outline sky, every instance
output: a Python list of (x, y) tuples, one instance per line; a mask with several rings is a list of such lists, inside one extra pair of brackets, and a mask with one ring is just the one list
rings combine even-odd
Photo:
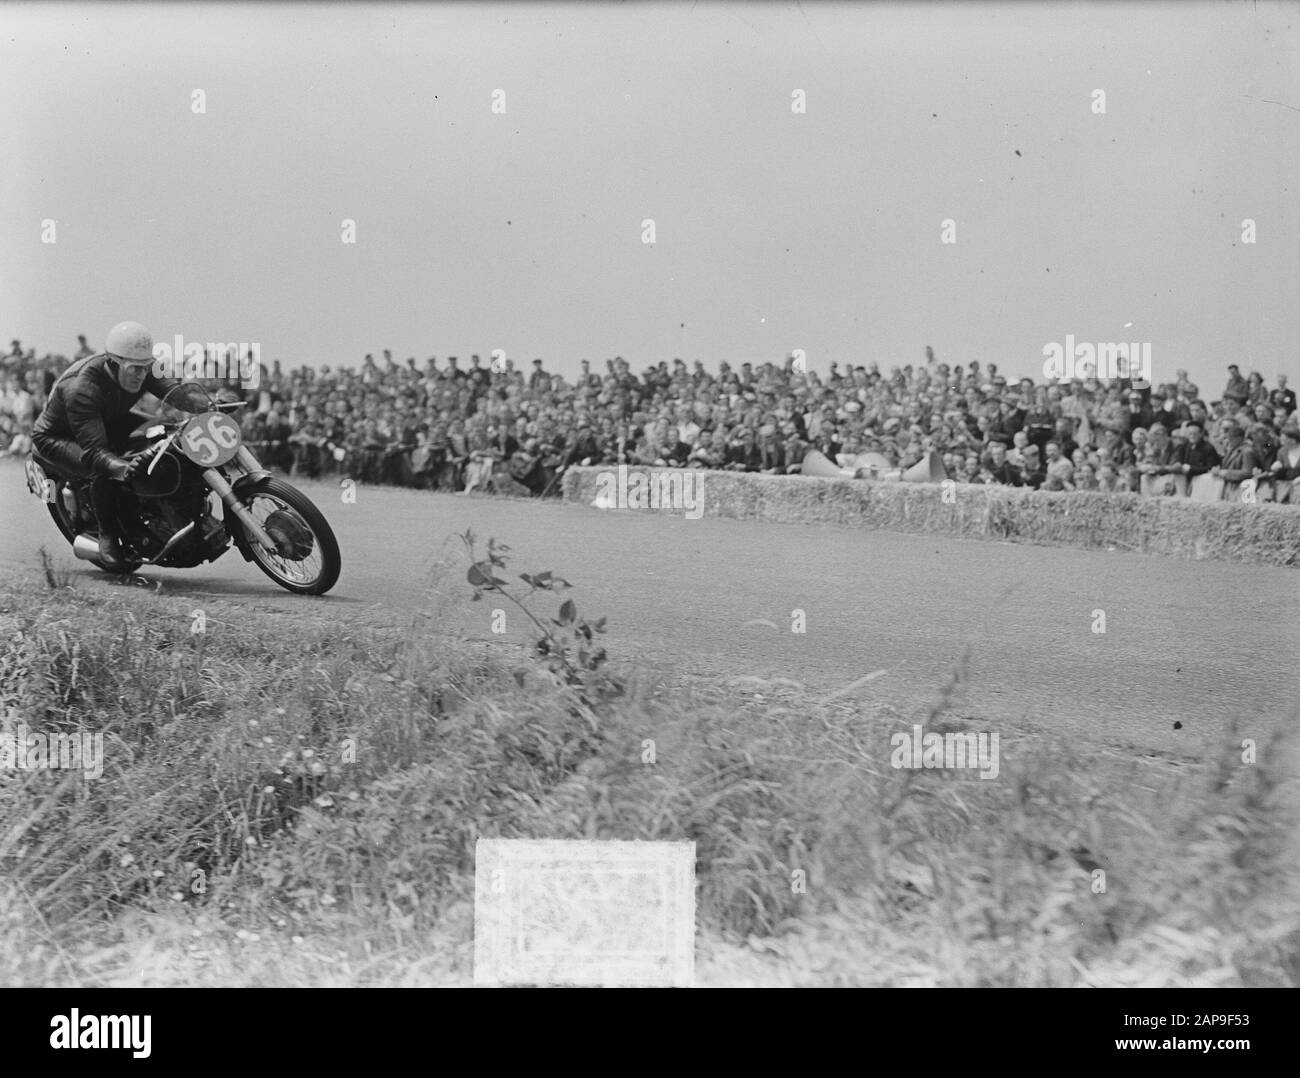
[(99, 349), (108, 327), (126, 318), (145, 322), (159, 340), (258, 342), (264, 361), (353, 364), (388, 347), (396, 359), (503, 354), (526, 368), (535, 356), (562, 374), (621, 354), (638, 370), (661, 360), (778, 362), (798, 348), (809, 366), (922, 363), (927, 344), (947, 362), (996, 362), (1006, 374), (1041, 374), (1045, 345), (1066, 340), (1150, 342), (1156, 382), (1183, 368), (1211, 391), (1222, 389), (1228, 363), (1300, 380), (1300, 5), (1259, 4), (805, 3), (591, 4), (0, 4), (0, 336), (70, 355), (81, 332)]

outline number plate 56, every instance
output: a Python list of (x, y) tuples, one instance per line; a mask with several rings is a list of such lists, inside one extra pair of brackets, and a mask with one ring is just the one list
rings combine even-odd
[(203, 468), (217, 467), (225, 464), (235, 456), (242, 439), (240, 428), (235, 420), (221, 412), (209, 412), (192, 418), (182, 430), (179, 441), (182, 451), (188, 459)]

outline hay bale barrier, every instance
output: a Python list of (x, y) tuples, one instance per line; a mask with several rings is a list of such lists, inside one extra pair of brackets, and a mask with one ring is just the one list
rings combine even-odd
[[(1186, 558), (1209, 559), (1293, 567), (1300, 565), (1300, 507), (1267, 503), (1203, 503), (1172, 497), (1144, 497), (1134, 493), (1046, 492), (1007, 487), (960, 484), (944, 485), (710, 471), (687, 473), (670, 490), (698, 493), (703, 515), (796, 524), (823, 523), (862, 528), (1095, 549), (1116, 549)], [(682, 470), (628, 466), (621, 481), (618, 467), (572, 467), (562, 480), (565, 499), (591, 507), (608, 490), (671, 492), (662, 475)], [(633, 498), (610, 507), (683, 514), (681, 502), (654, 496), (647, 507)]]

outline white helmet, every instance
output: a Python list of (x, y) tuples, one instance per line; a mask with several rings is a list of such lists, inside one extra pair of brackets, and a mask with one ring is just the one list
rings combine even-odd
[(139, 322), (125, 321), (114, 326), (108, 333), (104, 351), (111, 357), (132, 366), (151, 365), (154, 361), (152, 336), (149, 330)]

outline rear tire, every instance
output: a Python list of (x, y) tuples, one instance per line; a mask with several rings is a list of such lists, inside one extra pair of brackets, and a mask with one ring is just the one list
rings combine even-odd
[[(329, 591), (337, 581), (341, 570), (341, 557), (335, 535), (322, 513), (308, 497), (286, 481), (273, 477), (262, 480), (241, 494), (241, 502), (261, 521), (267, 516), (256, 511), (259, 499), (275, 509), (288, 508), (297, 514), (312, 532), (313, 542), (312, 556), (319, 557), (319, 568), (313, 572), (311, 567), (301, 568), (306, 559), (292, 561), (267, 553), (252, 535), (246, 537), (253, 562), (278, 585), (295, 594), (319, 595)], [(242, 527), (236, 518), (229, 514), (229, 528)]]
[(75, 533), (68, 525), (65, 520), (65, 515), (61, 505), (57, 503), (47, 503), (47, 508), (56, 525), (66, 541), (70, 544), (75, 540)]

